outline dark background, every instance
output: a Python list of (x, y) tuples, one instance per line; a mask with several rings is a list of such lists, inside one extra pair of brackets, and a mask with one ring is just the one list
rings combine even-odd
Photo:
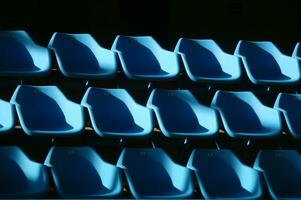
[(232, 52), (236, 44), (239, 39), (255, 40), (270, 40), (276, 43), (284, 53), (291, 54), (291, 53), (296, 42), (301, 40), (301, 9), (299, 5), (299, 0), (284, 0), (280, 1), (274, 0), (193, 0), (178, 1), (180, 0), (113, 0), (59, 1), (15, 1), (11, 0), (0, 6), (0, 29), (25, 29), (33, 36), (34, 40), (43, 45), (47, 45), (50, 37), (53, 32), (68, 32), (73, 33), (84, 32), (92, 33), (99, 43), (109, 48), (117, 34), (136, 35), (152, 35), (159, 41), (162, 46), (168, 49), (173, 49), (179, 37), (204, 38), (212, 38), (217, 40), (226, 51)]

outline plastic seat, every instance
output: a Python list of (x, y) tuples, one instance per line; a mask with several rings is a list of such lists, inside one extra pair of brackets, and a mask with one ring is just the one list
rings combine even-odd
[(274, 108), (280, 110), (284, 115), (285, 120), (288, 128), (290, 132), (295, 139), (301, 139), (301, 125), (299, 121), (299, 120), (301, 116), (301, 95), (297, 94), (288, 94), (280, 93), (277, 98), (274, 105)]
[(4, 134), (9, 132), (13, 130), (15, 126), (15, 114), (13, 109), (13, 105), (12, 105), (9, 103), (0, 99), (0, 134)]
[(83, 108), (79, 105), (68, 100), (60, 90), (55, 86), (39, 86), (19, 85), (15, 91), (11, 99), (11, 103), (15, 105), (21, 126), (25, 133), (31, 136), (38, 135), (61, 136), (65, 136), (79, 134), (84, 127), (84, 123)]
[(187, 167), (191, 169), (195, 172), (200, 190), (206, 200), (207, 199), (256, 199), (260, 198), (262, 194), (262, 190), (259, 173), (255, 170), (241, 163), (239, 159), (229, 150), (204, 150), (198, 149), (193, 151), (188, 162)]
[(264, 42), (244, 41), (240, 41), (237, 45), (235, 52), (235, 55), (241, 57), (248, 76), (252, 83), (257, 84), (269, 85), (292, 84), (298, 82), (300, 79), (300, 67), (297, 59), (287, 56), (281, 53), (277, 47), (271, 42)]
[(176, 198), (184, 198), (191, 197), (193, 190), (193, 184), (191, 172), (186, 168), (174, 163), (170, 158), (163, 150), (159, 149), (125, 148), (122, 152), (120, 156), (118, 161), (117, 166), (123, 169), (131, 192), (134, 198), (144, 199), (145, 198), (153, 198), (160, 199), (167, 198), (171, 199)]
[(156, 114), (158, 123), (161, 131), (167, 137), (208, 137), (212, 136), (217, 133), (219, 128), (217, 118), (217, 113), (212, 109), (199, 103), (191, 93), (187, 90), (170, 90), (154, 89), (151, 94), (147, 103), (147, 107), (152, 108)]
[(0, 147), (0, 198), (26, 198), (41, 197), (47, 194), (49, 189), (48, 176), (48, 172), (46, 167), (41, 164), (35, 162), (30, 160), (24, 153), (24, 152), (17, 147), (13, 146), (7, 147)]
[(28, 34), (24, 31), (0, 31), (0, 76), (44, 76), (50, 74), (51, 61), (49, 52), (47, 48), (38, 45), (34, 43)]
[(264, 150), (259, 152), (259, 153), (254, 164), (254, 168), (262, 172), (265, 181), (267, 185), (268, 190), (270, 194), (273, 199), (301, 199), (301, 192), (300, 188), (301, 178), (301, 158), (298, 152), (294, 150)]
[(239, 80), (241, 75), (241, 70), (240, 61), (238, 57), (225, 53), (214, 40), (206, 39), (190, 39), (180, 38), (174, 51), (181, 55), (184, 65), (186, 71), (189, 77), (192, 81), (217, 82), (221, 82), (225, 83), (230, 82), (235, 82)]
[(235, 92), (217, 91), (212, 101), (211, 106), (219, 111), (224, 127), (227, 133), (232, 137), (258, 138), (263, 137), (275, 137), (280, 135), (282, 127), (280, 113), (279, 111), (266, 106), (261, 103), (255, 95), (251, 92)]
[(94, 88), (90, 87), (86, 92), (82, 100), (81, 104), (88, 109), (93, 128), (98, 135), (106, 137), (144, 137), (148, 136), (152, 133), (153, 127), (153, 117), (149, 109), (136, 103), (126, 90), (122, 89), (110, 89)]
[(179, 73), (179, 64), (178, 59), (176, 53), (163, 49), (152, 37), (148, 36), (139, 36), (135, 37), (129, 36), (123, 36), (119, 35), (116, 38), (112, 46), (112, 50), (118, 53), (121, 63), (124, 72), (127, 77), (131, 79), (142, 80), (168, 80), (176, 78)]
[(90, 34), (76, 34), (58, 33), (54, 33), (49, 43), (48, 47), (54, 50), (58, 64), (58, 66), (63, 75), (67, 77), (82, 78), (91, 79), (89, 78), (98, 79), (102, 79), (111, 78), (115, 76), (117, 68), (117, 55), (113, 52), (100, 46)]
[(54, 181), (54, 183), (59, 195), (64, 198), (96, 198), (105, 197), (107, 198), (119, 195), (122, 189), (121, 171), (115, 166), (103, 161), (93, 149), (89, 147), (52, 147), (45, 161), (45, 165), (49, 166), (51, 170)]

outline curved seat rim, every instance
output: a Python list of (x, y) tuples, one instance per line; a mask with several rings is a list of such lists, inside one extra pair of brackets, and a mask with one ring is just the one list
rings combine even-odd
[[(16, 118), (13, 105), (9, 102), (5, 101), (1, 99), (0, 100), (0, 104), (4, 104), (3, 105), (8, 107), (9, 108), (9, 112), (6, 116), (8, 119), (9, 117), (9, 125), (1, 127), (0, 129), (0, 133), (1, 135), (10, 133), (11, 132), (15, 129)], [(1, 122), (0, 123), (2, 126)]]
[(281, 107), (280, 104), (281, 98), (286, 95), (291, 96), (299, 97), (301, 96), (297, 94), (283, 93), (279, 93), (274, 104), (274, 109), (276, 109), (283, 113), (285, 122), (288, 128), (290, 133), (295, 139), (300, 140), (301, 138), (301, 134), (296, 131), (295, 131), (294, 127), (291, 122), (289, 118), (289, 116), (286, 110)]

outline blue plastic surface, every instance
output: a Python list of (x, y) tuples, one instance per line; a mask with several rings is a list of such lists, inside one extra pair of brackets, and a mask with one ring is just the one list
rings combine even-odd
[(241, 67), (239, 58), (233, 55), (224, 52), (220, 47), (214, 40), (206, 39), (192, 39), (180, 38), (174, 51), (181, 55), (184, 65), (186, 71), (189, 77), (192, 81), (217, 82), (229, 83), (236, 82), (240, 79), (241, 75)]
[(150, 36), (124, 36), (120, 35), (116, 37), (116, 38), (112, 46), (112, 50), (118, 53), (121, 63), (121, 65), (126, 76), (131, 79), (142, 80), (167, 80), (174, 79), (178, 76), (179, 72), (179, 61), (176, 53), (164, 49)]
[(151, 94), (147, 103), (147, 107), (152, 108), (155, 112), (160, 129), (165, 136), (170, 137), (209, 137), (215, 135), (218, 131), (219, 128), (218, 125), (217, 113), (211, 108), (203, 105), (199, 103), (191, 93), (187, 90), (172, 90), (154, 89)]
[(131, 192), (134, 198), (144, 199), (142, 198), (154, 198), (158, 199), (167, 198), (171, 199), (178, 198), (184, 198), (191, 197), (193, 193), (193, 183), (191, 171), (184, 167), (174, 163), (170, 158), (163, 150), (159, 149), (128, 148), (125, 148), (122, 152), (120, 156), (118, 161), (117, 166), (123, 169)]
[(82, 78), (91, 79), (89, 78), (98, 79), (103, 79), (112, 78), (115, 76), (117, 69), (117, 55), (113, 52), (100, 46), (90, 34), (76, 34), (58, 33), (54, 33), (49, 43), (48, 47), (54, 50), (58, 64), (58, 66), (63, 75), (67, 77)]
[(266, 106), (261, 103), (255, 95), (251, 92), (235, 92), (217, 91), (212, 101), (211, 106), (219, 111), (224, 127), (227, 133), (232, 137), (258, 138), (263, 137), (275, 137), (280, 135), (282, 127), (280, 113), (279, 111), (272, 108)]
[(96, 88), (90, 87), (86, 92), (82, 100), (81, 104), (87, 108), (88, 108), (89, 113), (93, 128), (98, 135), (106, 137), (145, 137), (149, 136), (152, 132), (153, 128), (153, 118), (151, 110), (141, 105), (137, 104), (127, 91), (123, 89), (110, 89)]
[(0, 31), (0, 76), (44, 76), (50, 74), (51, 63), (50, 54), (48, 49), (44, 47), (38, 45), (34, 43), (28, 34), (24, 31)]
[(290, 84), (297, 83), (300, 79), (300, 68), (298, 60), (283, 54), (279, 50), (272, 42), (266, 42), (244, 41), (239, 41), (235, 51), (235, 55), (241, 57), (246, 71), (248, 76), (252, 83), (256, 84), (271, 85)]
[(115, 166), (103, 161), (99, 155), (90, 147), (52, 147), (45, 161), (45, 165), (49, 166), (51, 170), (54, 181), (54, 183), (59, 195), (64, 198), (96, 198), (105, 197), (107, 198), (114, 197), (120, 194), (122, 190), (121, 170)]
[(16, 89), (11, 99), (11, 103), (15, 105), (21, 126), (25, 133), (31, 136), (38, 135), (61, 136), (75, 135), (81, 133), (84, 127), (84, 118), (83, 109), (80, 105), (73, 102), (69, 101), (59, 89), (55, 86), (41, 86), (20, 85)]
[(8, 102), (4, 101), (0, 99), (0, 135), (3, 134), (7, 133), (13, 130), (15, 126), (15, 115), (13, 107), (13, 105)]
[(259, 152), (259, 153), (254, 164), (254, 168), (262, 172), (265, 181), (267, 185), (268, 190), (270, 194), (273, 199), (301, 199), (300, 181), (301, 179), (301, 159), (300, 155), (297, 151), (293, 150), (263, 150)]
[(295, 139), (301, 139), (301, 125), (300, 121), (301, 117), (301, 95), (299, 94), (291, 94), (279, 93), (274, 105), (274, 108), (279, 110), (284, 114), (284, 118), (286, 122), (288, 128), (290, 132)]
[(259, 199), (262, 195), (262, 190), (259, 173), (255, 170), (241, 163), (239, 159), (229, 150), (207, 150), (195, 149), (192, 153), (188, 162), (187, 167), (191, 169), (195, 172), (200, 190), (203, 195), (204, 199), (235, 199), (239, 200), (248, 199)]
[(297, 43), (295, 47), (293, 52), (292, 57), (297, 59), (300, 60), (301, 58), (301, 50), (300, 43)]
[(48, 176), (48, 172), (47, 168), (43, 165), (30, 160), (19, 147), (11, 146), (6, 147), (0, 147), (0, 198), (26, 198), (41, 197), (48, 194), (49, 187)]

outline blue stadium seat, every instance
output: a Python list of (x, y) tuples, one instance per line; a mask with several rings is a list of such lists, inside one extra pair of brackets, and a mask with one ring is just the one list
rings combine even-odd
[(252, 199), (256, 199), (260, 198), (262, 194), (262, 190), (259, 173), (255, 170), (241, 163), (239, 159), (229, 150), (204, 150), (198, 149), (193, 151), (188, 162), (187, 167), (191, 169), (195, 172), (200, 189), (202, 194), (205, 199), (236, 199), (241, 200)]
[(270, 194), (273, 199), (301, 199), (301, 192), (300, 188), (301, 180), (301, 158), (298, 152), (294, 150), (264, 150), (259, 152), (259, 153), (254, 164), (254, 168), (262, 172), (265, 181), (267, 185), (268, 190)]
[(235, 52), (235, 55), (241, 57), (248, 76), (252, 83), (256, 84), (271, 85), (290, 84), (297, 83), (300, 79), (300, 68), (298, 60), (294, 58), (285, 55), (281, 53), (277, 47), (271, 42), (262, 42), (244, 41), (240, 41), (237, 45)]
[(40, 46), (34, 43), (28, 34), (24, 31), (0, 31), (0, 76), (44, 76), (50, 74), (51, 62), (50, 55), (48, 49)]
[(0, 134), (4, 134), (10, 132), (14, 129), (15, 125), (15, 115), (13, 107), (13, 105), (7, 102), (0, 99)]
[(49, 43), (48, 47), (54, 50), (58, 64), (58, 66), (63, 75), (67, 77), (81, 78), (92, 79), (101, 79), (112, 78), (116, 74), (117, 68), (117, 55), (113, 52), (100, 46), (90, 34), (76, 34), (58, 33), (54, 33)]
[(81, 105), (88, 109), (93, 128), (98, 135), (106, 137), (145, 137), (149, 136), (152, 132), (153, 128), (153, 118), (151, 110), (141, 105), (137, 104), (127, 91), (123, 89), (110, 89), (96, 88), (90, 87), (86, 92), (82, 100)]
[(163, 150), (154, 148), (153, 149), (131, 148), (125, 148), (122, 152), (120, 156), (118, 161), (117, 166), (123, 169), (131, 192), (134, 198), (144, 199), (142, 198), (159, 198), (157, 199), (167, 198), (171, 199), (178, 198), (184, 198), (191, 197), (193, 193), (193, 183), (191, 171), (184, 167), (174, 163), (171, 159)]
[(0, 147), (0, 198), (26, 198), (41, 197), (47, 194), (49, 189), (48, 174), (47, 167), (43, 165), (30, 160), (24, 153), (24, 152), (17, 147), (13, 146), (8, 146), (6, 147)]
[(84, 119), (83, 108), (79, 105), (68, 100), (60, 90), (55, 86), (39, 86), (19, 85), (16, 89), (11, 99), (11, 103), (15, 105), (21, 126), (25, 133), (31, 136), (38, 135), (61, 136), (65, 136), (79, 134), (84, 127)]
[(180, 38), (174, 51), (181, 55), (184, 65), (186, 71), (189, 77), (192, 81), (221, 82), (225, 83), (230, 82), (235, 82), (239, 80), (241, 76), (241, 67), (239, 58), (233, 55), (228, 54), (224, 52), (214, 40), (206, 39), (199, 40), (195, 39), (190, 39)]
[(212, 136), (217, 133), (219, 128), (218, 126), (217, 113), (213, 109), (203, 105), (199, 103), (191, 93), (187, 90), (172, 90), (154, 89), (151, 94), (147, 103), (147, 107), (152, 108), (156, 114), (158, 123), (161, 131), (167, 137), (208, 137)]
[(112, 46), (112, 50), (118, 53), (121, 63), (124, 72), (127, 77), (131, 79), (142, 80), (168, 80), (176, 78), (179, 73), (179, 63), (178, 58), (176, 53), (164, 49), (150, 36), (141, 36), (137, 37), (127, 36), (123, 36), (119, 35), (116, 38)]
[(275, 137), (280, 135), (282, 127), (280, 113), (279, 111), (272, 108), (266, 106), (261, 103), (255, 95), (251, 92), (235, 92), (217, 91), (212, 101), (211, 106), (219, 111), (225, 130), (231, 137), (240, 137), (249, 138), (253, 137), (257, 138), (264, 137)]
[(55, 186), (59, 195), (64, 198), (99, 198), (103, 197), (107, 198), (114, 197), (120, 194), (122, 190), (122, 186), (121, 171), (115, 166), (103, 161), (93, 149), (89, 147), (52, 147), (45, 161), (45, 165), (49, 166), (51, 170)]
[(300, 121), (301, 117), (301, 95), (299, 94), (290, 94), (280, 93), (277, 98), (274, 105), (274, 108), (280, 110), (284, 115), (285, 120), (288, 128), (290, 132), (295, 139), (301, 139), (301, 125)]

